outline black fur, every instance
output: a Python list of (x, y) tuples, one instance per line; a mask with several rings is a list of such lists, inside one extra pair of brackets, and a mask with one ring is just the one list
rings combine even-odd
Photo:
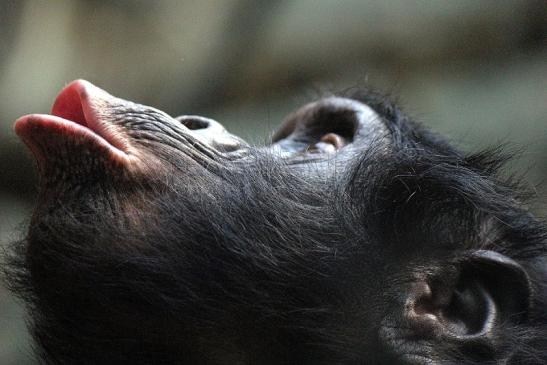
[[(175, 165), (161, 182), (135, 181), (130, 185), (104, 179), (63, 192), (63, 198), (41, 204), (31, 222), (27, 238), (13, 245), (7, 268), (7, 282), (28, 304), (39, 355), (46, 364), (166, 363), (201, 364), (531, 364), (547, 363), (547, 236), (545, 225), (526, 210), (521, 187), (497, 174), (505, 159), (496, 149), (468, 155), (411, 121), (394, 105), (375, 94), (361, 92), (351, 97), (373, 107), (387, 126), (392, 143), (387, 153), (382, 140), (359, 146), (341, 162), (327, 158), (307, 163), (318, 173), (306, 173), (266, 147), (250, 148), (245, 158), (225, 162), (221, 168), (210, 167), (209, 172), (182, 174)], [(527, 271), (533, 286), (532, 302), (526, 313), (513, 313), (500, 319), (490, 337), (461, 342), (433, 335), (407, 335), (411, 330), (400, 317), (403, 294), (417, 272), (446, 279), (439, 273), (459, 269), (459, 259), (474, 250), (492, 250), (515, 260)], [(475, 269), (462, 269), (461, 277), (474, 278)], [(128, 215), (126, 207), (134, 207)]]

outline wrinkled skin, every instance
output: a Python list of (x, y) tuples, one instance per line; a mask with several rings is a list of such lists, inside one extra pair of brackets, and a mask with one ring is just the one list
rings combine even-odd
[(9, 285), (26, 300), (39, 355), (45, 363), (64, 364), (171, 364), (547, 364), (547, 273), (546, 227), (524, 208), (518, 187), (500, 178), (497, 172), (502, 160), (495, 151), (467, 155), (408, 119), (395, 106), (372, 92), (330, 97), (306, 105), (288, 117), (269, 145), (254, 148), (226, 131), (218, 122), (198, 116), (171, 117), (161, 111), (114, 97), (85, 81), (74, 81), (60, 93), (49, 115), (28, 115), (16, 121), (15, 130), (34, 154), (40, 174), (40, 196), (25, 239), (14, 245), (7, 272)]

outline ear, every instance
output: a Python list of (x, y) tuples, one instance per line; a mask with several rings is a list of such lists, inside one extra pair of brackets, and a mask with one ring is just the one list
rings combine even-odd
[(531, 304), (532, 289), (530, 279), (522, 266), (512, 259), (497, 252), (482, 250), (478, 250), (467, 254), (453, 266), (453, 269), (415, 283), (409, 291), (404, 311), (405, 316), (417, 333), (433, 335), (460, 340), (467, 340), (491, 337), (497, 326), (504, 324), (518, 323), (525, 320)]

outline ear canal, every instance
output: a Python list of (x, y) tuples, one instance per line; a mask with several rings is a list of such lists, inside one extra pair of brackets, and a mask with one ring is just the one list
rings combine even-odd
[(441, 322), (451, 334), (460, 337), (475, 337), (485, 335), (491, 331), (497, 314), (497, 308), (492, 297), (486, 289), (479, 283), (472, 281), (470, 283), (461, 285), (461, 283), (454, 289), (448, 306), (439, 312)]
[(435, 334), (456, 339), (467, 340), (484, 337), (493, 332), (498, 325), (525, 320), (531, 300), (532, 291), (530, 280), (524, 269), (515, 261), (508, 257), (492, 251), (479, 250), (464, 256), (463, 260), (455, 265), (456, 272), (445, 273), (415, 284), (410, 290), (405, 308), (405, 316), (413, 326), (424, 334)]
[(456, 338), (472, 338), (484, 335), (490, 331), (497, 314), (497, 309), (492, 297), (478, 281), (461, 278), (453, 283), (445, 280), (433, 280), (429, 283), (424, 282), (413, 287), (414, 293), (410, 296), (405, 309), (405, 315), (413, 325), (414, 329), (424, 335), (441, 335)]
[(463, 264), (464, 274), (468, 273), (476, 277), (488, 291), (492, 296), (496, 305), (500, 311), (500, 316), (507, 317), (502, 319), (517, 322), (525, 320), (529, 312), (531, 305), (533, 292), (531, 280), (525, 269), (516, 261), (504, 255), (493, 251), (483, 250), (479, 250), (473, 252), (468, 255)]

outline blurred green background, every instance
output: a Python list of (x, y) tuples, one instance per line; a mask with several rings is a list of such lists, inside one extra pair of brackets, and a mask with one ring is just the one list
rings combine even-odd
[[(231, 131), (253, 142), (263, 143), (283, 117), (293, 109), (325, 92), (360, 86), (374, 87), (397, 95), (410, 114), (468, 149), (509, 141), (515, 149), (524, 151), (512, 167), (525, 176), (541, 202), (546, 202), (547, 189), (543, 183), (547, 175), (547, 10), (544, 0), (446, 0), (440, 1), (391, 0), (379, 1), (351, 0), (301, 0), (297, 1), (247, 0), (154, 1), (140, 0), (0, 1), (0, 244), (5, 244), (20, 237), (35, 196), (36, 181), (30, 156), (12, 131), (13, 120), (25, 113), (47, 113), (58, 91), (74, 78), (85, 78), (115, 95), (159, 108), (171, 114), (200, 114), (217, 119)], [(0, 285), (0, 364), (33, 364), (23, 311), (17, 301)], [(541, 204), (534, 208), (541, 216), (546, 210)]]

